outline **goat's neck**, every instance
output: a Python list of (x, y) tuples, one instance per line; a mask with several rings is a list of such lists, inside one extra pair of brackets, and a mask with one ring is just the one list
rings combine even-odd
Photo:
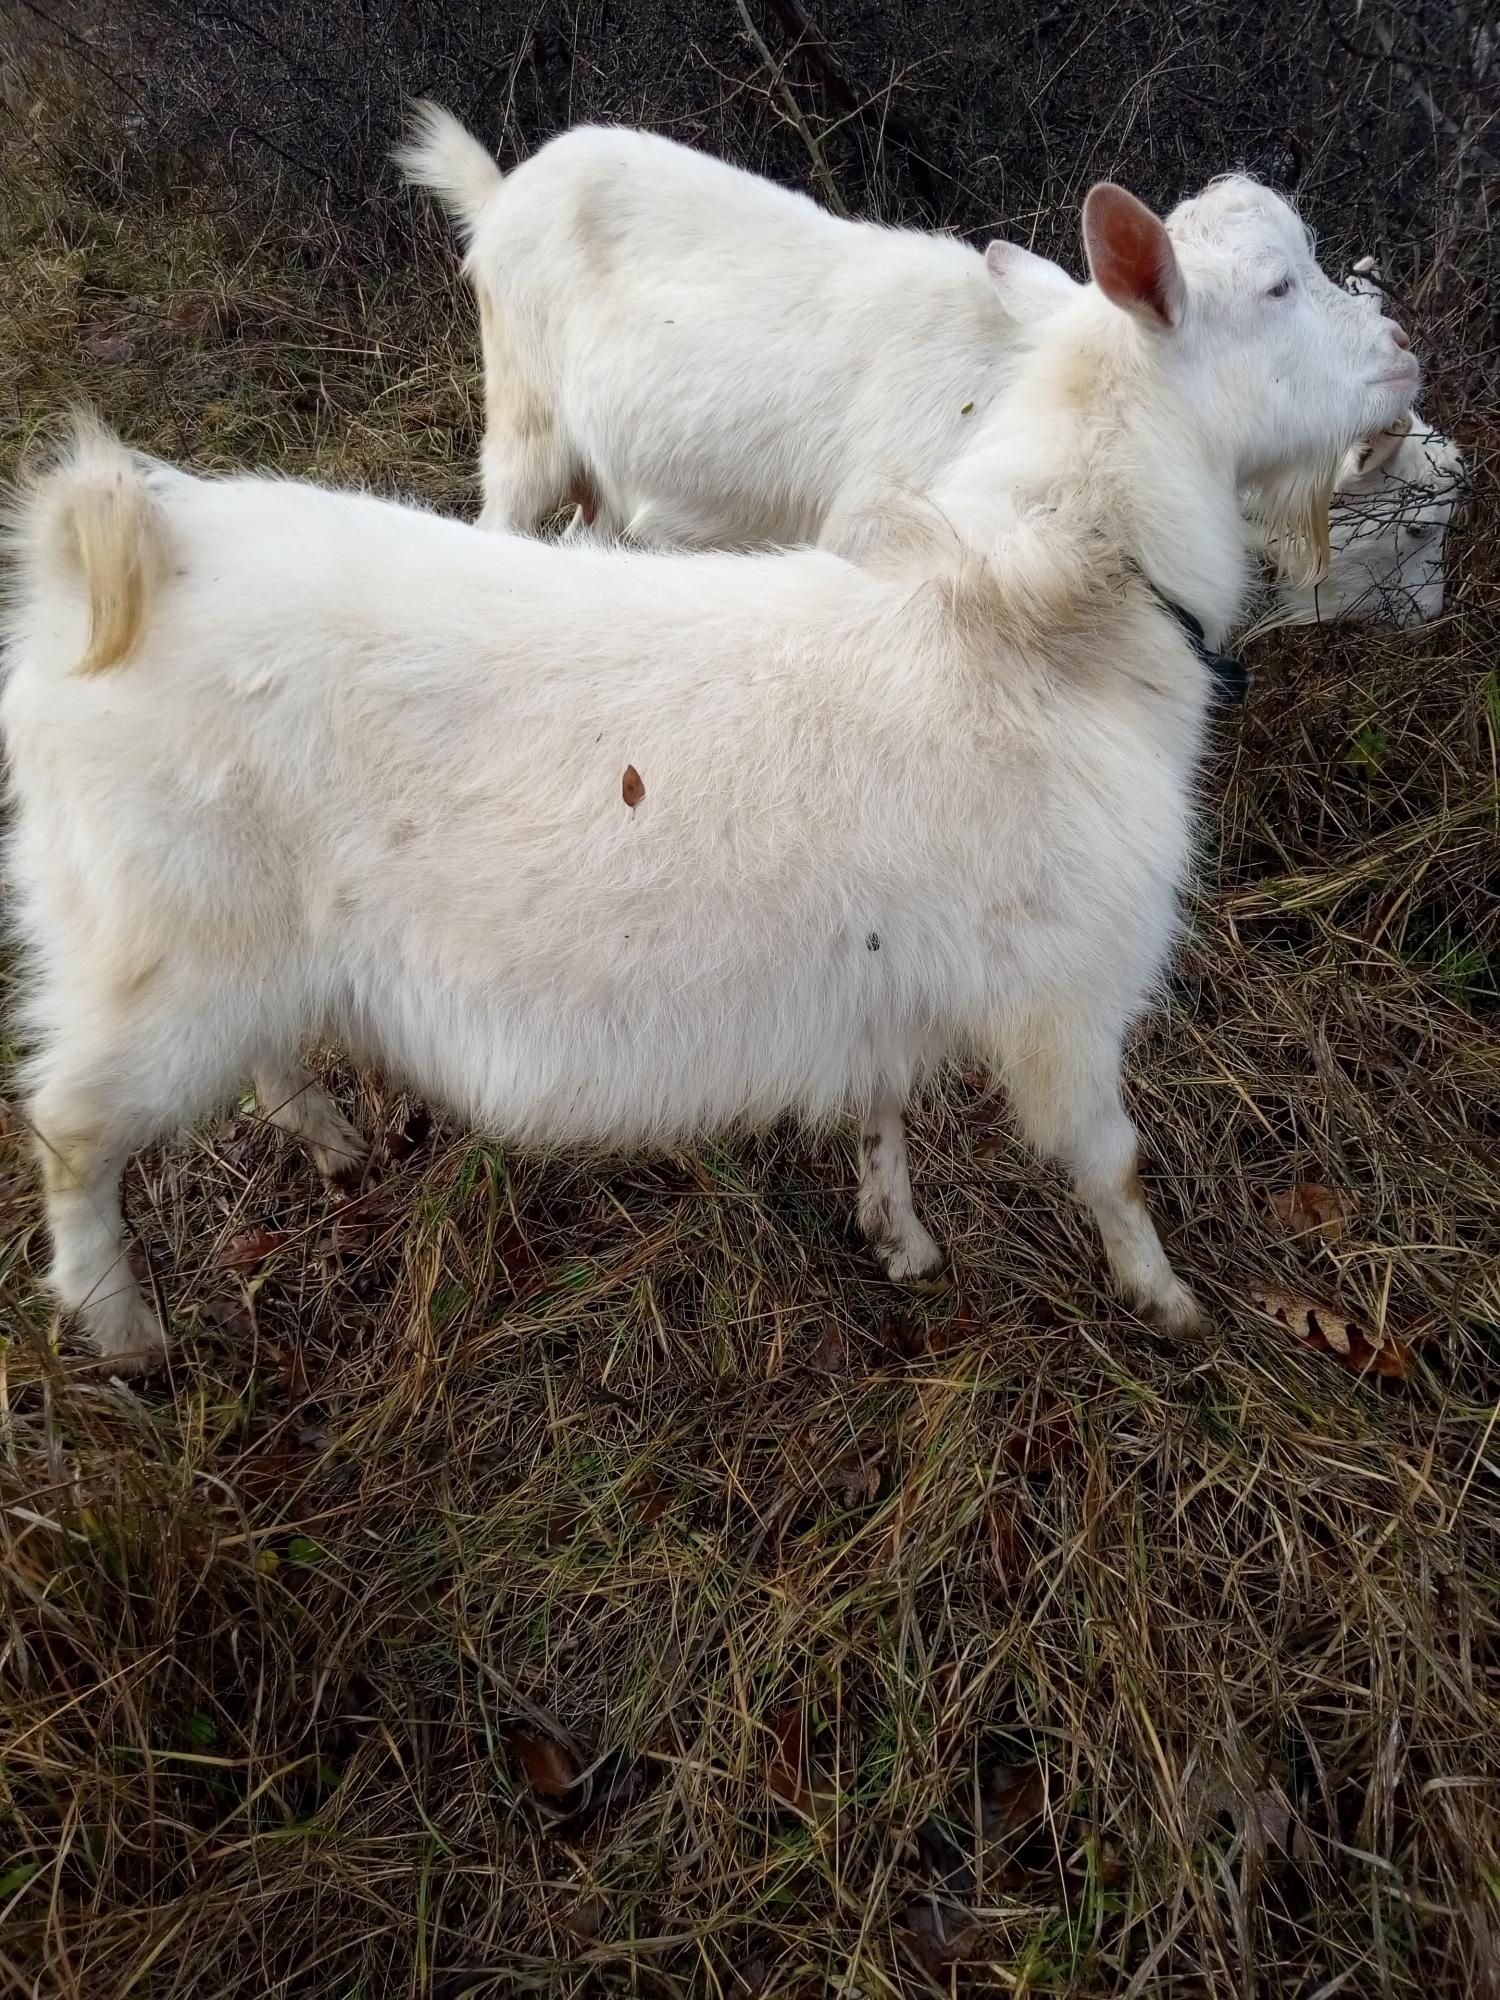
[(1213, 463), (1193, 425), (1127, 424), (1128, 446), (1115, 461), (1126, 475), (1118, 490), (1121, 518), (1132, 521), (1131, 553), (1144, 574), (1163, 595), (1198, 618), (1210, 646), (1222, 645), (1241, 611), (1251, 579), (1250, 540), (1232, 476)]
[(1239, 611), (1250, 579), (1248, 532), (1239, 508), (1233, 472), (1210, 447), (1191, 413), (1152, 410), (1125, 374), (1071, 356), (1067, 387), (1058, 392), (1056, 364), (1022, 376), (992, 412), (969, 451), (955, 463), (934, 498), (960, 538), (988, 559), (1005, 562), (1004, 542), (1022, 514), (1055, 508), (1062, 532), (1093, 531), (1134, 563), (1165, 598), (1194, 614), (1212, 647), (1222, 644)]

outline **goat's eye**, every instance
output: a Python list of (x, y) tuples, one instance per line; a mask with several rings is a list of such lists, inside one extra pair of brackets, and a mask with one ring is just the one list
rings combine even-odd
[(1266, 296), (1272, 299), (1281, 299), (1287, 297), (1292, 289), (1292, 280), (1289, 276), (1284, 278), (1268, 289)]
[(1408, 540), (1414, 545), (1420, 545), (1430, 540), (1434, 532), (1433, 524), (1416, 524), (1407, 529)]

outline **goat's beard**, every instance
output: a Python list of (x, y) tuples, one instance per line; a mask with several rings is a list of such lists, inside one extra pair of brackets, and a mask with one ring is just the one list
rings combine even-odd
[(1271, 474), (1253, 484), (1245, 497), (1248, 511), (1264, 533), (1266, 553), (1272, 561), (1277, 580), (1287, 580), (1306, 588), (1325, 580), (1331, 561), (1330, 510), (1343, 453), (1335, 453), (1313, 465)]

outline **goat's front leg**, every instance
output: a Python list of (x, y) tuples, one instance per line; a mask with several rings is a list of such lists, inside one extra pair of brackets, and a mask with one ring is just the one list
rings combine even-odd
[(1200, 1307), (1172, 1269), (1147, 1210), (1137, 1168), (1140, 1141), (1120, 1096), (1120, 1034), (1059, 1009), (1034, 1015), (1020, 1032), (1007, 1038), (1002, 1067), (1013, 1108), (1024, 1135), (1037, 1150), (1068, 1167), (1077, 1192), (1096, 1217), (1112, 1273), (1120, 1289), (1168, 1331), (1191, 1332), (1204, 1325)]
[(860, 1170), (857, 1213), (860, 1226), (891, 1280), (899, 1282), (922, 1278), (938, 1271), (944, 1260), (942, 1251), (919, 1222), (913, 1207), (900, 1098), (884, 1089), (876, 1095), (863, 1122), (860, 1141)]

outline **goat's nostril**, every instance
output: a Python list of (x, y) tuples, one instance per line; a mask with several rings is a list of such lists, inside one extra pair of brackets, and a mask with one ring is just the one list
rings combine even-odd
[(1397, 346), (1404, 350), (1409, 350), (1411, 342), (1408, 335), (1402, 327), (1393, 323), (1392, 328), (1393, 337)]

